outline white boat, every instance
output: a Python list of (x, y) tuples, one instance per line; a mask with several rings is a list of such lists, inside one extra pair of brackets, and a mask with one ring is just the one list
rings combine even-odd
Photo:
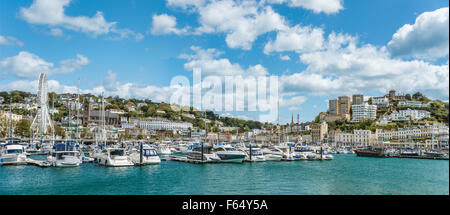
[(295, 148), (294, 146), (294, 159), (297, 160), (312, 160), (317, 158), (317, 156), (315, 152), (309, 147), (300, 146), (296, 146)]
[(17, 144), (5, 144), (3, 148), (0, 153), (0, 165), (21, 165), (26, 164), (27, 157), (23, 145)]
[(250, 147), (246, 149), (247, 157), (246, 155), (245, 161), (252, 162), (262, 162), (266, 161), (265, 157), (261, 151), (261, 149), (259, 147), (255, 146), (250, 146)]
[[(322, 150), (322, 154), (321, 159), (324, 160), (330, 160), (334, 159), (334, 156), (331, 154), (327, 152), (329, 151), (325, 150)], [(320, 152), (319, 155), (320, 157)]]
[(96, 154), (96, 159), (99, 165), (107, 166), (108, 167), (116, 167), (133, 166), (134, 164), (129, 156), (127, 156), (124, 148), (106, 148), (102, 150), (101, 151), (101, 152)]
[(246, 153), (243, 152), (235, 149), (235, 148), (230, 145), (226, 144), (227, 145), (218, 144), (220, 145), (214, 145), (213, 148), (213, 152), (220, 158), (220, 162), (221, 162), (242, 163), (246, 156)]
[(52, 165), (50, 166), (59, 167), (75, 167), (79, 166), (82, 162), (80, 156), (80, 152), (74, 148), (74, 146), (72, 142), (68, 142), (64, 143), (58, 143), (54, 145), (47, 158), (48, 162)]
[(264, 156), (266, 161), (279, 161), (283, 158), (283, 154), (284, 154), (282, 150), (272, 147), (268, 147), (270, 148), (265, 148), (261, 149), (261, 153), (262, 152)]
[(172, 152), (168, 144), (162, 143), (159, 144), (158, 143), (156, 147), (155, 147), (158, 154), (161, 155), (171, 155), (172, 153)]
[[(212, 151), (213, 147), (209, 145), (209, 144), (199, 143), (195, 143), (189, 147), (189, 150), (186, 157), (189, 160), (193, 161), (210, 162), (218, 162), (221, 160), (219, 156)], [(203, 144), (203, 148), (202, 145), (202, 144)]]
[(132, 160), (134, 164), (139, 165), (159, 164), (160, 164), (161, 160), (156, 151), (155, 148), (152, 147), (147, 144), (145, 144), (141, 147), (143, 147), (142, 152), (142, 164), (141, 161), (141, 153), (139, 149), (135, 149), (130, 155), (131, 159)]

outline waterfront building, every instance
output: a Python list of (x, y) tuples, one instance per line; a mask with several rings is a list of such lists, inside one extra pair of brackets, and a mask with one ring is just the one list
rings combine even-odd
[(376, 105), (380, 107), (385, 107), (389, 106), (389, 99), (387, 97), (381, 96), (383, 97), (372, 97), (372, 105)]
[(352, 105), (352, 122), (358, 122), (363, 119), (376, 119), (376, 114), (377, 106), (375, 105), (370, 105), (366, 103), (359, 105)]
[(364, 103), (364, 96), (361, 94), (355, 94), (353, 95), (352, 96), (352, 105), (359, 105)]
[(340, 132), (336, 132), (334, 135), (334, 139), (336, 143), (353, 143), (354, 141), (354, 134), (352, 133), (346, 133)]
[(354, 142), (360, 144), (367, 146), (368, 145), (373, 142), (376, 138), (377, 137), (371, 134), (373, 133), (369, 130), (355, 130), (353, 131), (354, 137)]
[(448, 141), (449, 133), (449, 127), (445, 125), (441, 124), (435, 124), (431, 125), (419, 126), (414, 127), (400, 128), (393, 130), (387, 130), (377, 129), (376, 134), (378, 141), (393, 140), (399, 140), (405, 142), (409, 141), (410, 138), (428, 138), (433, 137), (440, 141)]
[(323, 122), (319, 123), (311, 123), (310, 126), (311, 132), (312, 142), (325, 142), (327, 137), (328, 131), (328, 125), (326, 122)]

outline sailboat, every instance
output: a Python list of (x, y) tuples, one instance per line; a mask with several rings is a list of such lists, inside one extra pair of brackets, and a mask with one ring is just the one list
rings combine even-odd
[(8, 143), (2, 147), (1, 151), (0, 152), (0, 165), (17, 165), (26, 164), (26, 159), (27, 159), (25, 150), (24, 146), (18, 143), (15, 143), (13, 136), (12, 117), (12, 97), (10, 97), (10, 117), (9, 134)]

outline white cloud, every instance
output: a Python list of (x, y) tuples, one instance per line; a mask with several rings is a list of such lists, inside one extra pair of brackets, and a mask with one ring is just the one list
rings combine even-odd
[(285, 61), (290, 60), (292, 59), (287, 55), (280, 55), (280, 59)]
[(24, 44), (23, 42), (14, 37), (10, 36), (4, 36), (0, 35), (0, 45), (12, 45), (23, 46)]
[(185, 54), (179, 56), (189, 61), (183, 65), (186, 71), (193, 71), (194, 68), (200, 68), (203, 76), (208, 76), (212, 75), (219, 76), (258, 76), (262, 75), (264, 76), (268, 74), (267, 69), (259, 64), (251, 66), (245, 71), (240, 65), (236, 63), (232, 63), (226, 58), (217, 58), (223, 53), (215, 49), (202, 49), (199, 47), (192, 46), (191, 49), (195, 53), (191, 55)]
[(185, 34), (187, 33), (189, 28), (187, 27), (186, 27), (182, 29), (179, 29), (175, 26), (177, 25), (176, 19), (174, 16), (170, 16), (166, 14), (156, 15), (155, 13), (152, 18), (152, 26), (151, 33), (156, 35), (169, 34)]
[(60, 66), (55, 68), (54, 63), (48, 62), (36, 55), (25, 51), (21, 51), (18, 55), (11, 57), (6, 58), (0, 61), (0, 65), (7, 73), (11, 73), (21, 78), (28, 78), (37, 77), (41, 72), (45, 72), (49, 75), (57, 73), (71, 73), (78, 69), (82, 66), (89, 64), (89, 59), (83, 55), (77, 54), (77, 58), (75, 59), (64, 60), (60, 62)]
[(222, 1), (213, 1), (203, 6), (198, 8), (200, 27), (196, 29), (198, 33), (222, 33), (226, 34), (226, 42), (229, 48), (240, 48), (246, 50), (251, 49), (253, 42), (261, 35), (276, 30), (282, 30), (287, 28), (285, 22), (284, 18), (277, 13), (269, 6), (262, 6), (254, 1), (240, 1), (236, 2), (231, 0), (226, 0)]
[(294, 51), (299, 53), (313, 51), (321, 49), (324, 41), (323, 36), (324, 33), (322, 29), (318, 28), (307, 27), (303, 27), (299, 25), (278, 32), (275, 41), (270, 41), (265, 45), (264, 49), (264, 53), (267, 54), (274, 52)]
[(392, 56), (410, 56), (422, 58), (441, 57), (445, 56), (449, 54), (449, 7), (443, 8), (430, 12), (426, 12), (419, 15), (416, 19), (414, 25), (406, 24), (403, 26), (393, 35), (392, 40), (387, 44)]
[(363, 44), (358, 46), (356, 38), (346, 35), (332, 33), (329, 36), (326, 50), (317, 51), (300, 55), (300, 61), (307, 66), (306, 70), (300, 73), (281, 77), (283, 89), (288, 92), (306, 92), (317, 95), (333, 95), (357, 93), (372, 92), (376, 92), (384, 93), (391, 89), (396, 89), (405, 92), (411, 92), (420, 91), (439, 98), (448, 98), (449, 94), (449, 82), (448, 64), (442, 65), (434, 65), (424, 61), (418, 60), (405, 61), (398, 59), (392, 59), (385, 47), (378, 48), (368, 44)]
[(202, 6), (205, 4), (206, 0), (167, 0), (167, 4), (168, 6), (179, 7), (185, 9), (194, 9)]
[(57, 28), (52, 28), (51, 30), (50, 28), (50, 33), (51, 35), (59, 37), (63, 35), (63, 31), (61, 29)]
[[(115, 33), (123, 36), (123, 31), (127, 31), (126, 36), (142, 37), (142, 34), (137, 34), (127, 29), (116, 29), (116, 22), (110, 22), (106, 21), (101, 11), (97, 11), (95, 15), (91, 17), (83, 16), (66, 16), (65, 11), (66, 7), (70, 4), (71, 0), (61, 0), (57, 1), (41, 0), (34, 0), (30, 7), (20, 9), (20, 17), (30, 24), (46, 25), (53, 29), (60, 27), (70, 30), (86, 33), (95, 37), (99, 35), (105, 35), (111, 33)], [(63, 32), (56, 32), (56, 35), (60, 35)]]
[(268, 3), (277, 4), (287, 3), (289, 7), (302, 7), (306, 9), (312, 10), (315, 13), (320, 13), (333, 14), (338, 12), (343, 9), (343, 0), (268, 0)]

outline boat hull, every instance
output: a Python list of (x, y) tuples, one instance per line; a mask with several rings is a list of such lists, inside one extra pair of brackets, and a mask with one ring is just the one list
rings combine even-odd
[(362, 157), (379, 157), (381, 158), (386, 156), (383, 153), (371, 151), (360, 150), (356, 150), (356, 155)]

